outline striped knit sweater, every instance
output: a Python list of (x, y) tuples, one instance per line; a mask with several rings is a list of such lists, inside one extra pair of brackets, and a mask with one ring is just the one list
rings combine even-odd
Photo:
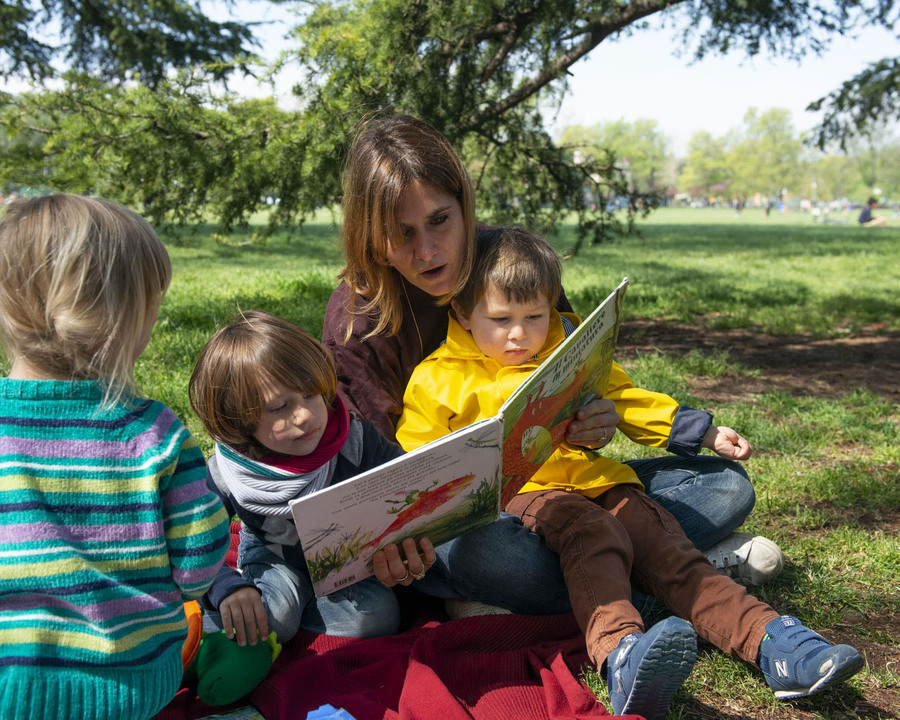
[(206, 488), (206, 463), (195, 441), (173, 412), (160, 402), (139, 399), (100, 411), (102, 390), (96, 383), (1, 379), (0, 384), (0, 717), (150, 718), (176, 694), (181, 678), (181, 648), (187, 635), (183, 600), (199, 598), (209, 586), (223, 560), (228, 544), (228, 519), (220, 500)]

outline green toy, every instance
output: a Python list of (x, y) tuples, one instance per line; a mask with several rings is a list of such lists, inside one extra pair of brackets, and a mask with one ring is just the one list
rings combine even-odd
[(281, 649), (274, 632), (269, 634), (265, 641), (252, 645), (241, 646), (234, 640), (229, 640), (223, 631), (203, 635), (196, 655), (186, 672), (197, 681), (197, 693), (200, 700), (208, 705), (227, 705), (247, 695), (264, 680)]

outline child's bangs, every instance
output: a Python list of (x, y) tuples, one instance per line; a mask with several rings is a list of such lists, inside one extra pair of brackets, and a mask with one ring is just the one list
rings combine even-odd
[(279, 337), (279, 344), (283, 345), (266, 363), (259, 366), (266, 368), (266, 374), (270, 380), (286, 388), (301, 391), (307, 394), (323, 395), (330, 404), (336, 393), (336, 377), (332, 361), (324, 348), (309, 337)]
[(524, 304), (540, 299), (546, 299), (554, 306), (561, 291), (560, 268), (555, 254), (533, 251), (526, 254), (515, 252), (513, 248), (506, 248), (501, 252), (496, 265), (489, 274), (488, 283), (504, 292), (508, 300)]
[(500, 291), (509, 300), (519, 303), (528, 303), (538, 298), (547, 296), (546, 280), (531, 263), (512, 262), (501, 264), (492, 270), (486, 280), (485, 287), (481, 289), (480, 298), (490, 288)]

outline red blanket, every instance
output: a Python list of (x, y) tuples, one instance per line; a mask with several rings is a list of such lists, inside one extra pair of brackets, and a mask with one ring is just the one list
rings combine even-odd
[[(580, 668), (588, 662), (582, 636), (572, 615), (550, 616), (490, 615), (443, 622), (429, 621), (396, 636), (371, 639), (352, 639), (301, 633), (285, 646), (266, 680), (248, 698), (268, 720), (303, 720), (307, 713), (326, 703), (345, 710), (358, 720), (576, 720), (611, 717), (588, 688), (576, 679)], [(190, 690), (185, 689), (157, 716), (157, 720), (193, 720), (224, 709), (204, 706)]]

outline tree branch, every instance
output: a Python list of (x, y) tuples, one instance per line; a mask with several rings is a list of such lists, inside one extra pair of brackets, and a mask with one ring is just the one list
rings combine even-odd
[(486, 66), (481, 74), (480, 81), (482, 84), (490, 80), (493, 75), (506, 59), (510, 51), (514, 48), (517, 41), (521, 35), (523, 28), (527, 26), (527, 22), (522, 24), (515, 23), (510, 27), (501, 44), (494, 56)]
[[(464, 132), (477, 129), (490, 118), (500, 116), (511, 108), (523, 102), (560, 76), (572, 65), (591, 51), (601, 42), (614, 33), (643, 18), (685, 1), (686, 0), (638, 0), (620, 8), (615, 16), (587, 23), (584, 29), (586, 36), (583, 40), (547, 63), (542, 71), (524, 82), (515, 90), (494, 103), (482, 106), (478, 111), (472, 114), (461, 123)], [(511, 29), (506, 22), (507, 32)], [(498, 28), (503, 22), (493, 27)]]

